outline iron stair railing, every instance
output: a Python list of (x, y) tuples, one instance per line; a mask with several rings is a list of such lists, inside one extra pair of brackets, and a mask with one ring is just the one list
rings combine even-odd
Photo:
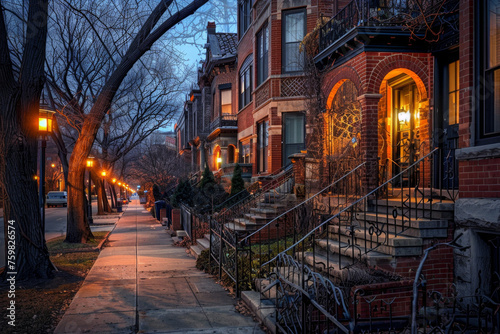
[[(258, 181), (251, 186), (251, 192), (246, 191), (248, 194), (242, 198), (237, 202), (226, 209), (221, 211), (215, 218), (219, 223), (224, 225), (233, 222), (233, 229), (235, 225), (234, 219), (242, 216), (250, 211), (250, 209), (255, 207), (263, 200), (267, 193), (272, 191), (274, 196), (278, 196), (281, 194), (290, 193), (293, 187), (293, 165), (288, 165), (275, 172), (268, 176), (266, 176), (267, 180), (263, 181), (262, 180)], [(232, 197), (238, 196), (241, 192)]]
[[(433, 213), (432, 197), (427, 199), (427, 204), (424, 196), (419, 197), (421, 192), (418, 184), (410, 188), (402, 184), (403, 176), (413, 174), (415, 168), (419, 168), (419, 173), (424, 180), (419, 180), (426, 184), (425, 175), (427, 169), (425, 165), (440, 149), (436, 148), (415, 162), (407, 168), (365, 195), (357, 199), (353, 200), (351, 204), (323, 221), (304, 234), (299, 240), (278, 254), (285, 253), (298, 249), (303, 249), (307, 246), (304, 244), (309, 238), (324, 235), (325, 227), (331, 224), (337, 225), (340, 227), (339, 223), (344, 221), (346, 223), (343, 227), (348, 228), (353, 232), (360, 226), (355, 224), (355, 213), (361, 212), (366, 222), (367, 209), (370, 207), (375, 207), (375, 216), (376, 222), (379, 222), (378, 216), (385, 218), (385, 221), (371, 225), (368, 229), (364, 228), (365, 246), (364, 251), (354, 243), (354, 232), (352, 235), (352, 243), (349, 247), (353, 259), (357, 258), (361, 262), (364, 257), (369, 253), (384, 245), (388, 245), (390, 234), (398, 236), (405, 232), (411, 226), (411, 222), (423, 217), (432, 219)], [(378, 202), (380, 193), (384, 194), (387, 186), (397, 181), (401, 182), (398, 202), (399, 201), (403, 209), (399, 212), (393, 211), (393, 222), (390, 221), (389, 216), (390, 212), (378, 213), (378, 205), (373, 205)], [(341, 270), (350, 267), (353, 263), (342, 266), (342, 255), (339, 251), (338, 263)], [(393, 199), (385, 195), (386, 208), (390, 206), (389, 201)], [(277, 258), (275, 257), (266, 262), (261, 266), (268, 266)], [(401, 213), (402, 219), (401, 226), (397, 226), (397, 218)], [(369, 247), (367, 243), (376, 244), (374, 247)], [(430, 191), (432, 195), (432, 179), (430, 185)], [(389, 228), (390, 224), (393, 229), (391, 233)], [(327, 243), (326, 248), (331, 249)], [(328, 262), (325, 268), (329, 268)], [(404, 191), (410, 189), (412, 191)], [(313, 241), (310, 245), (314, 245)]]

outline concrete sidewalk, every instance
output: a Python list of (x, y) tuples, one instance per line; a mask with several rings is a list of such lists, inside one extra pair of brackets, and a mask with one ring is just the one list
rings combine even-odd
[(234, 306), (235, 302), (222, 287), (215, 283), (211, 277), (195, 268), (195, 260), (188, 256), (184, 248), (173, 246), (172, 238), (166, 232), (136, 200), (129, 204), (129, 208), (118, 222), (109, 239), (109, 246), (103, 249), (98, 258), (56, 329), (54, 333), (263, 333), (256, 322), (251, 318), (237, 313)]

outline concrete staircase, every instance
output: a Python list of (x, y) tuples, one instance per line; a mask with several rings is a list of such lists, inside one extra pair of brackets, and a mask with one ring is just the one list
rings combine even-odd
[(262, 200), (258, 202), (256, 207), (249, 208), (248, 213), (245, 213), (241, 216), (232, 218), (226, 225), (227, 228), (237, 231), (255, 231), (294, 205), (297, 201), (295, 194), (281, 194), (271, 191), (266, 193)]
[[(420, 257), (426, 244), (430, 243), (431, 239), (447, 239), (449, 222), (453, 217), (453, 202), (449, 201), (420, 204), (419, 208), (424, 208), (424, 210), (408, 209), (411, 207), (415, 208), (416, 201), (403, 203), (400, 198), (387, 200), (371, 200), (366, 211), (351, 212), (352, 217), (342, 218), (335, 220), (330, 223), (322, 237), (315, 239), (315, 252), (306, 252), (300, 256), (313, 270), (327, 274), (332, 281), (356, 280), (358, 282), (377, 282), (384, 277), (374, 277), (370, 268), (384, 269), (393, 267), (396, 259), (407, 257)], [(391, 275), (388, 269), (386, 274)], [(432, 220), (430, 217), (432, 207)], [(382, 273), (378, 271), (376, 276)]]
[(210, 234), (206, 234), (205, 233), (204, 238), (196, 240), (196, 244), (190, 246), (190, 252), (196, 259), (200, 256), (202, 251), (210, 248)]

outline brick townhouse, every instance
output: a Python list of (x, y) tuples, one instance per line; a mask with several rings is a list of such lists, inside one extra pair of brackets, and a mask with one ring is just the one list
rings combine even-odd
[(215, 22), (208, 22), (207, 29), (206, 57), (198, 71), (198, 83), (189, 93), (188, 98), (176, 126), (179, 145), (179, 155), (187, 154), (194, 172), (203, 170), (206, 164), (213, 171), (219, 171), (223, 167), (230, 168), (238, 162), (237, 137), (237, 110), (235, 102), (237, 101), (237, 78), (235, 70), (236, 64), (236, 33), (217, 33)]
[[(378, 1), (357, 0), (348, 2), (339, 1), (332, 17), (319, 31), (319, 50), (314, 61), (323, 72), (322, 85), (325, 107), (323, 118), (324, 156), (336, 162), (344, 159), (343, 153), (350, 146), (354, 146), (360, 160), (368, 163), (363, 183), (367, 190), (375, 188), (415, 163), (437, 148), (431, 155), (433, 161), (414, 170), (405, 182), (405, 188), (419, 190), (427, 202), (452, 204), (453, 219), (449, 219), (447, 238), (423, 240), (423, 250), (435, 244), (461, 236), (457, 242), (468, 249), (444, 248), (433, 252), (424, 268), (429, 274), (428, 283), (443, 291), (454, 283), (460, 296), (471, 296), (478, 291), (493, 294), (500, 281), (500, 153), (500, 3), (496, 0), (475, 1), (465, 0), (428, 1), (427, 17), (437, 12), (433, 35), (412, 25), (412, 9), (410, 1)], [(410, 280), (421, 259), (399, 257), (392, 263), (393, 271)], [(319, 177), (326, 178), (328, 173), (323, 171)], [(395, 188), (395, 181), (388, 186)]]
[[(314, 207), (312, 222), (328, 222), (312, 256), (302, 249), (301, 262), (347, 288), (346, 298), (356, 298), (360, 290), (364, 295), (353, 317), (367, 317), (380, 303), (377, 316), (397, 315), (408, 317), (414, 297), (415, 282), (449, 297), (452, 290), (462, 298), (461, 303), (472, 305), (471, 296), (488, 296), (489, 302), (499, 303), (500, 259), (500, 2), (496, 0), (429, 0), (420, 8), (411, 0), (293, 1), (265, 0), (243, 0), (238, 2), (238, 30), (235, 52), (229, 78), (224, 71), (219, 72), (220, 79), (205, 70), (210, 67), (209, 54), (201, 72), (199, 99), (216, 101), (222, 89), (231, 87), (231, 115), (237, 115), (236, 130), (208, 130), (206, 140), (207, 146), (190, 145), (207, 148), (206, 160), (213, 169), (219, 169), (218, 161), (251, 163), (253, 177), (269, 174), (292, 161), (294, 165), (296, 195), (309, 197), (359, 166), (363, 173), (344, 188), (342, 196), (336, 193), (341, 187), (321, 193), (321, 205)], [(279, 232), (276, 222), (245, 242), (260, 242), (261, 238), (278, 238), (291, 232)], [(312, 46), (314, 71), (306, 69), (306, 56), (300, 46)], [(225, 113), (219, 101), (212, 104), (211, 123)], [(315, 99), (306, 93), (316, 81), (320, 83)], [(336, 215), (344, 208), (349, 209), (344, 216)], [(293, 288), (289, 296), (303, 293)], [(415, 273), (421, 271), (424, 275), (415, 279)], [(283, 218), (286, 227), (291, 228), (290, 222)], [(390, 308), (386, 299), (394, 297)], [(200, 93), (207, 88), (210, 94)], [(197, 103), (194, 96), (189, 103)]]
[(253, 175), (266, 175), (290, 163), (289, 156), (306, 148), (306, 101), (305, 90), (306, 80), (304, 72), (304, 55), (300, 51), (301, 40), (316, 26), (320, 13), (331, 11), (329, 7), (320, 8), (321, 1), (298, 0), (290, 1), (262, 0), (245, 0), (238, 3), (238, 75), (239, 79), (238, 92), (238, 142), (241, 162), (253, 163)]

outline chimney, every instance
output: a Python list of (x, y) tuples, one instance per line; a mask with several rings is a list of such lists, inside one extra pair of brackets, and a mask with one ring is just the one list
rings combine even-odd
[(215, 22), (208, 22), (207, 27), (207, 33), (210, 34), (215, 34), (216, 30), (216, 26)]

